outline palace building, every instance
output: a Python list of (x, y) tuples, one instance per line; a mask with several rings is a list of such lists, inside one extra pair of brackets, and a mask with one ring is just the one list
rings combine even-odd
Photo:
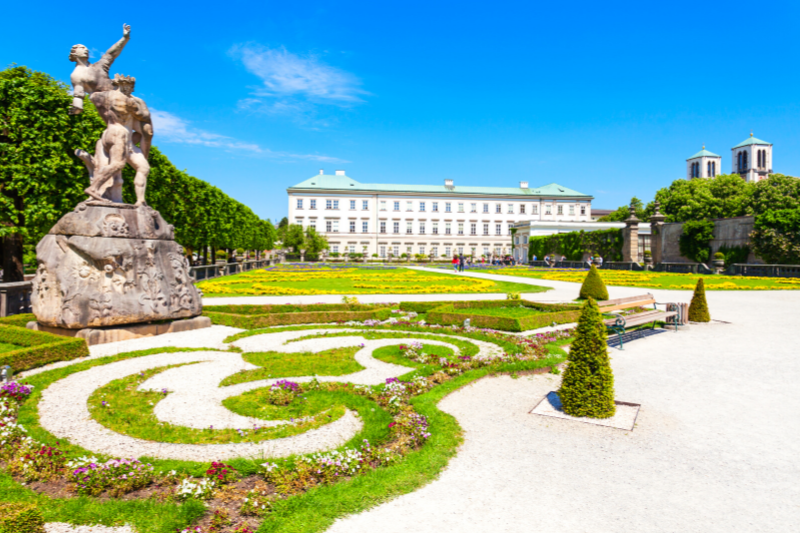
[(326, 236), (332, 253), (365, 253), (381, 257), (419, 254), (450, 257), (458, 253), (482, 255), (500, 254), (505, 248), (509, 254), (511, 229), (516, 224), (535, 221), (552, 222), (587, 222), (591, 220), (591, 205), (592, 197), (554, 183), (538, 187), (529, 187), (528, 181), (520, 181), (518, 187), (489, 187), (457, 186), (452, 179), (444, 179), (444, 185), (416, 185), (361, 183), (347, 176), (343, 170), (337, 170), (334, 175), (325, 174), (321, 169), (319, 174), (287, 189), (289, 204), (289, 222), (312, 228)]
[[(767, 178), (772, 172), (772, 144), (753, 137), (752, 132), (749, 138), (732, 148), (732, 162), (731, 173), (738, 173), (746, 182), (756, 182)], [(706, 150), (704, 145), (702, 150), (687, 159), (687, 179), (700, 178), (712, 178), (721, 173), (721, 156)]]

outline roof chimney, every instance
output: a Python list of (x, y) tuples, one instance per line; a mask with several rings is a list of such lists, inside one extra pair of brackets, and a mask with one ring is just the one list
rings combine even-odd
[(319, 175), (324, 175), (324, 169), (320, 169), (319, 171)]
[(344, 176), (345, 174), (345, 170), (336, 170), (335, 173), (338, 176)]
[(445, 179), (445, 187), (452, 188), (454, 187), (454, 181), (451, 179)]
[(520, 184), (520, 188), (523, 189), (528, 189), (529, 187), (529, 185), (527, 181), (521, 181)]

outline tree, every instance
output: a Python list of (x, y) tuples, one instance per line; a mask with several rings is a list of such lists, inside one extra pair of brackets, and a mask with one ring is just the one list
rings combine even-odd
[(691, 220), (683, 223), (682, 233), (679, 239), (679, 248), (681, 255), (694, 261), (699, 262), (705, 262), (709, 259), (710, 253), (710, 243), (713, 238), (714, 222), (710, 220)]
[(594, 265), (591, 265), (590, 269), (581, 287), (579, 297), (582, 299), (593, 299), (603, 301), (609, 299), (608, 291), (602, 279)]
[(599, 221), (620, 222), (629, 218), (630, 214), (630, 206), (633, 205), (637, 216), (640, 220), (645, 220), (650, 217), (646, 210), (642, 201), (636, 197), (633, 197), (629, 205), (623, 206), (620, 207), (610, 213), (599, 219)]
[(748, 214), (753, 187), (753, 183), (747, 183), (737, 174), (730, 175), (719, 175), (713, 178), (686, 180), (680, 179), (675, 181), (667, 188), (659, 189), (654, 198), (661, 203), (661, 211), (666, 217), (666, 222), (683, 222), (693, 220), (706, 220), (718, 218), (729, 218)]
[(775, 174), (755, 184), (752, 199), (752, 209), (755, 216), (754, 231), (750, 234), (754, 252), (768, 263), (787, 264), (800, 264), (800, 179), (779, 174)]
[(606, 329), (596, 302), (590, 297), (583, 307), (576, 331), (576, 337), (570, 348), (569, 361), (558, 395), (561, 401), (564, 412), (570, 415), (579, 417), (608, 418), (615, 414), (613, 375), (608, 354)]
[(284, 248), (292, 248), (294, 252), (299, 253), (299, 249), (303, 248), (306, 244), (304, 231), (302, 226), (297, 224), (291, 224), (285, 227), (285, 235), (282, 241)]
[(710, 315), (705, 295), (704, 282), (701, 277), (697, 282), (688, 312), (688, 320), (694, 322), (710, 322)]
[(329, 248), (329, 245), (326, 237), (317, 233), (314, 227), (308, 227), (306, 230), (306, 249), (308, 254), (318, 254), (322, 251)]

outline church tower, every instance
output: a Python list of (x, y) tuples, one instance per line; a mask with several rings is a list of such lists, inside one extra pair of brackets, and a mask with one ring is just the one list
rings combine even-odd
[(698, 178), (712, 178), (721, 173), (721, 156), (706, 150), (704, 145), (702, 150), (687, 159), (687, 180)]
[(739, 174), (746, 182), (756, 182), (767, 178), (772, 171), (772, 144), (753, 137), (752, 132), (749, 138), (742, 142), (732, 148), (732, 172)]

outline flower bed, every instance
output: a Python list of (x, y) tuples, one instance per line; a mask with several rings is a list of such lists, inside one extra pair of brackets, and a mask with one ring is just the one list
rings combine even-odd
[(69, 360), (89, 356), (89, 351), (85, 339), (65, 337), (11, 325), (0, 325), (0, 343), (4, 343), (17, 346), (17, 349), (0, 353), (0, 366), (10, 365), (14, 372), (18, 372), (45, 365), (53, 362)]

